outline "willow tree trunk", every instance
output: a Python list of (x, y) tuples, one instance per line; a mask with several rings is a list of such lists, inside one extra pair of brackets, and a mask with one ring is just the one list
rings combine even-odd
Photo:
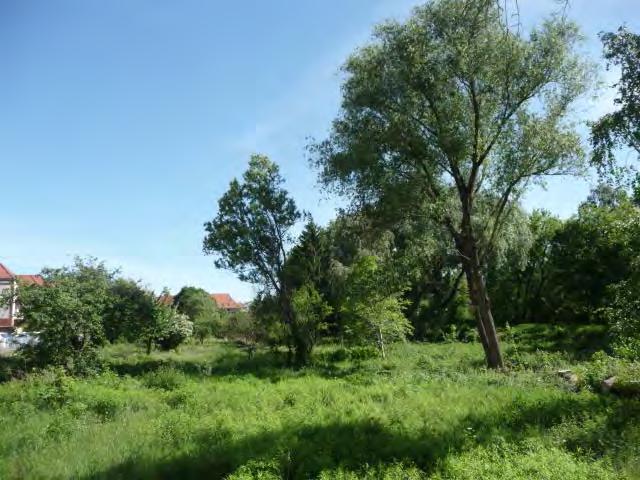
[(459, 246), (462, 256), (462, 262), (469, 289), (472, 310), (476, 319), (479, 334), (483, 347), (488, 368), (499, 369), (504, 366), (498, 337), (492, 313), (486, 285), (484, 278), (476, 244), (471, 233), (467, 230), (467, 234)]

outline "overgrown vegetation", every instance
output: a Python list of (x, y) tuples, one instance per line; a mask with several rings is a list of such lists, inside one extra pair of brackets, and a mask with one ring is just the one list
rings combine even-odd
[[(285, 353), (259, 349), (252, 358), (231, 344), (209, 341), (182, 347), (180, 352), (155, 352), (149, 357), (142, 347), (119, 343), (100, 352), (110, 370), (92, 378), (74, 379), (60, 370), (51, 370), (0, 385), (2, 436), (0, 440), (0, 476), (5, 479), (32, 478), (228, 478), (233, 479), (276, 478), (545, 479), (631, 479), (640, 474), (640, 404), (637, 400), (601, 393), (589, 386), (614, 370), (629, 370), (630, 364), (610, 364), (614, 360), (602, 355), (590, 362), (577, 362), (564, 352), (519, 352), (520, 365), (507, 374), (484, 369), (482, 348), (478, 343), (392, 344), (387, 359), (333, 346), (318, 346), (307, 369), (287, 369)], [(555, 374), (561, 366), (580, 371), (582, 386), (576, 390)]]
[[(167, 290), (158, 295), (93, 259), (76, 259), (72, 266), (42, 271), (43, 282), (6, 290), (4, 301), (17, 301), (23, 326), (37, 333), (37, 341), (1, 361), (0, 478), (128, 478), (551, 479), (640, 479), (640, 175), (616, 162), (616, 148), (640, 149), (640, 36), (625, 29), (602, 35), (606, 61), (621, 68), (616, 110), (591, 125), (592, 153), (584, 152), (570, 108), (590, 87), (593, 67), (580, 53), (578, 27), (557, 14), (527, 34), (510, 24), (506, 3), (489, 0), (434, 0), (419, 8), (404, 23), (388, 22), (378, 27), (372, 40), (345, 62), (342, 106), (327, 138), (308, 147), (324, 189), (343, 195), (350, 203), (328, 224), (320, 227), (289, 195), (278, 165), (263, 155), (253, 155), (241, 179), (232, 179), (212, 219), (205, 224), (204, 252), (215, 256), (215, 264), (258, 288), (248, 311), (223, 312), (205, 289), (185, 285), (174, 298)], [(550, 176), (583, 174), (589, 159), (599, 172), (598, 184), (570, 218), (560, 219), (545, 211), (527, 212), (519, 202), (530, 186)]]

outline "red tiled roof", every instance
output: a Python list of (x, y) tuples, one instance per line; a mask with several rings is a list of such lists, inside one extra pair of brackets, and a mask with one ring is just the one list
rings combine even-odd
[(242, 305), (234, 300), (228, 293), (214, 293), (210, 296), (216, 303), (219, 308), (226, 309), (241, 309)]
[(0, 280), (11, 280), (15, 278), (15, 276), (11, 270), (10, 270), (5, 266), (1, 263), (0, 264)]
[(44, 285), (44, 280), (42, 276), (40, 275), (17, 275), (18, 280), (22, 283), (26, 285), (29, 285), (36, 284), (41, 286)]
[(158, 297), (158, 302), (163, 305), (169, 306), (173, 305), (174, 301), (174, 297), (168, 294), (164, 294)]

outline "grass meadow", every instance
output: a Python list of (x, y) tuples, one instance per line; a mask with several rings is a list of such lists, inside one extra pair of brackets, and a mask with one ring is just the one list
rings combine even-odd
[[(584, 351), (567, 353), (554, 348), (554, 331), (539, 332), (535, 327), (518, 332), (530, 348), (514, 343), (507, 349), (512, 360), (510, 372), (500, 373), (485, 370), (479, 344), (452, 343), (394, 345), (387, 360), (371, 356), (367, 349), (344, 350), (332, 345), (317, 349), (312, 367), (299, 370), (285, 368), (283, 354), (259, 349), (252, 358), (233, 344), (221, 342), (187, 345), (178, 352), (145, 354), (137, 345), (113, 345), (102, 352), (109, 369), (96, 377), (73, 379), (53, 370), (0, 384), (0, 478), (155, 479), (223, 478), (234, 479), (558, 479), (567, 480), (640, 478), (640, 399), (601, 394), (588, 387), (588, 379), (611, 367), (605, 359)], [(576, 388), (557, 376), (558, 368), (571, 368), (580, 374), (581, 382)]]

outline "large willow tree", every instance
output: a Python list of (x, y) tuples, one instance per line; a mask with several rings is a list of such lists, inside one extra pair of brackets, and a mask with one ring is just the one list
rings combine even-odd
[(485, 281), (486, 262), (512, 206), (531, 183), (543, 181), (544, 176), (574, 174), (582, 169), (583, 157), (578, 136), (566, 119), (571, 105), (587, 88), (590, 69), (575, 51), (579, 36), (576, 26), (560, 18), (550, 19), (524, 37), (495, 0), (438, 0), (416, 9), (406, 23), (388, 22), (376, 28), (373, 42), (353, 53), (344, 66), (345, 76), (341, 114), (334, 120), (330, 137), (310, 148), (324, 184), (351, 198), (354, 206), (401, 218), (411, 214), (440, 223), (456, 250), (468, 283), (472, 306), (489, 367), (502, 368), (503, 362)]

